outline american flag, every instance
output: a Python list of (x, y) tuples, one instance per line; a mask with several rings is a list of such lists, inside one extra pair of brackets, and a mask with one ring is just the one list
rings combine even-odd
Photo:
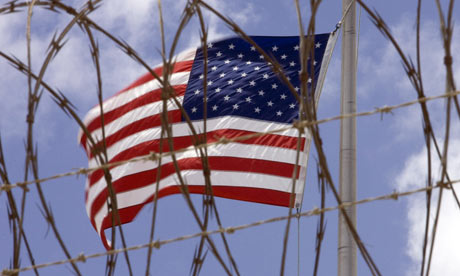
[[(290, 126), (299, 117), (299, 104), (287, 87), (273, 71), (270, 63), (249, 43), (239, 38), (230, 38), (207, 44), (208, 66), (207, 79), (207, 142), (214, 142), (223, 137), (232, 138), (255, 133), (261, 133)], [(290, 129), (274, 134), (267, 134), (246, 140), (209, 147), (207, 151), (211, 172), (211, 180), (214, 196), (289, 207), (296, 158), (298, 134), (297, 129)], [(161, 84), (148, 73), (103, 103), (106, 143), (109, 162), (118, 162), (160, 151), (161, 119), (163, 104), (161, 97)], [(131, 222), (142, 207), (153, 200), (156, 188), (158, 163), (153, 161), (126, 163), (111, 168), (112, 182), (116, 193), (121, 223)], [(203, 130), (203, 110), (205, 106), (203, 97), (204, 61), (202, 48), (177, 55), (170, 80), (177, 97), (198, 131)], [(300, 94), (300, 80), (299, 37), (267, 37), (257, 36), (252, 38), (264, 51), (275, 59), (283, 69), (288, 79)], [(104, 230), (111, 227), (111, 214), (107, 206), (109, 195), (103, 171), (98, 169), (89, 175), (86, 186), (86, 209), (92, 224), (101, 237), (105, 246), (110, 247), (105, 237)], [(191, 150), (177, 154), (178, 165), (190, 193), (205, 193), (201, 159), (197, 152)], [(179, 109), (173, 101), (168, 100), (167, 108), (175, 149), (194, 148), (190, 130)], [(159, 193), (158, 197), (180, 193), (179, 183), (171, 158), (167, 157), (162, 159)], [(314, 35), (314, 60), (307, 63), (314, 66), (307, 84), (309, 91), (316, 87), (330, 34)], [(302, 201), (309, 145), (309, 137), (302, 136), (301, 141), (301, 151), (295, 192), (297, 206)], [(100, 117), (100, 107), (96, 106), (87, 113), (84, 122), (91, 136), (97, 141), (102, 141), (102, 125)], [(88, 155), (89, 167), (95, 167), (99, 165), (84, 133), (80, 130), (78, 139)], [(169, 152), (169, 147), (165, 141), (162, 152)], [(161, 76), (162, 66), (153, 69)]]

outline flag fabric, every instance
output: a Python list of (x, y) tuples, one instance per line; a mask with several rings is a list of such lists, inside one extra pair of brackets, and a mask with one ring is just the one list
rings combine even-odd
[[(223, 137), (232, 138), (255, 133), (261, 133), (290, 126), (299, 116), (299, 104), (287, 87), (273, 71), (270, 63), (250, 44), (240, 38), (230, 38), (207, 44), (208, 65), (207, 80), (207, 142), (214, 142)], [(211, 173), (210, 177), (214, 196), (289, 207), (297, 152), (298, 132), (295, 128), (284, 131), (227, 144), (222, 144), (208, 147), (208, 157)], [(103, 103), (105, 137), (109, 162), (118, 162), (160, 151), (161, 119), (163, 105), (160, 82), (148, 73)], [(121, 164), (110, 168), (114, 190), (116, 194), (121, 223), (131, 222), (142, 207), (153, 200), (156, 188), (158, 163), (151, 160)], [(204, 101), (203, 97), (204, 65), (203, 52), (201, 48), (178, 54), (169, 80), (179, 101), (185, 109), (197, 132), (202, 133)], [(112, 226), (111, 214), (107, 206), (109, 195), (103, 171), (97, 170), (88, 176), (85, 192), (86, 209), (92, 224), (101, 237), (105, 247), (111, 248), (105, 237), (104, 230)], [(280, 64), (289, 80), (300, 94), (300, 80), (299, 37), (267, 37), (257, 36), (252, 38), (260, 47)], [(178, 166), (190, 193), (205, 193), (201, 159), (196, 151), (190, 150), (176, 154)], [(178, 107), (171, 99), (167, 101), (168, 120), (172, 130), (174, 150), (193, 148), (193, 141), (189, 127)], [(314, 35), (314, 60), (307, 63), (313, 65), (307, 85), (309, 90), (321, 85), (316, 81), (321, 77), (328, 61), (324, 56), (331, 34)], [(163, 157), (161, 163), (159, 197), (182, 192), (171, 157)], [(300, 204), (303, 194), (310, 139), (307, 134), (301, 137), (300, 157), (296, 177), (296, 205)], [(84, 123), (95, 141), (102, 141), (102, 126), (99, 106), (95, 106), (85, 117)], [(80, 130), (78, 139), (88, 155), (89, 167), (95, 167), (99, 164), (85, 134)], [(164, 141), (162, 151), (169, 152), (168, 142)], [(160, 66), (153, 70), (161, 76), (162, 70)]]

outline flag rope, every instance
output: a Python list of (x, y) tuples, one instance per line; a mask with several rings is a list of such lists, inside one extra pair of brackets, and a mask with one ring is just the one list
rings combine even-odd
[(336, 25), (336, 27), (334, 31), (332, 32), (335, 33), (341, 28), (343, 21), (348, 14), (352, 5), (355, 1), (356, 0), (354, 0), (350, 2), (346, 8), (345, 12), (343, 13), (342, 17)]

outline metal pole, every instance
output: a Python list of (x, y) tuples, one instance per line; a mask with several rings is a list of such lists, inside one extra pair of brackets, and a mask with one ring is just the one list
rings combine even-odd
[[(342, 65), (341, 88), (341, 115), (356, 113), (356, 68), (357, 64), (356, 35), (356, 8), (354, 0), (341, 0), (343, 13), (352, 1), (350, 9), (344, 20), (342, 27)], [(340, 196), (343, 202), (351, 202), (356, 200), (356, 118), (341, 119), (340, 163)], [(339, 213), (338, 238), (338, 276), (357, 276), (357, 255), (356, 244), (341, 213)], [(356, 226), (356, 206), (345, 207), (346, 212), (354, 225)]]

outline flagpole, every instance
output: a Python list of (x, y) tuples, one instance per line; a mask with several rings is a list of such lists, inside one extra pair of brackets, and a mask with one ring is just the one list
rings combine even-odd
[[(356, 9), (354, 0), (342, 0), (342, 12), (345, 13), (347, 8), (351, 3), (350, 9), (344, 19), (342, 27), (342, 64), (341, 87), (341, 114), (344, 115), (356, 112), (356, 67), (357, 63), (356, 38)], [(350, 117), (341, 120), (340, 161), (340, 179), (339, 184), (340, 196), (343, 202), (352, 202), (356, 200), (356, 117)], [(341, 213), (339, 211), (338, 240), (338, 276), (357, 276), (357, 255), (356, 244)], [(356, 226), (356, 206), (345, 207), (345, 211), (348, 215), (354, 226)]]

